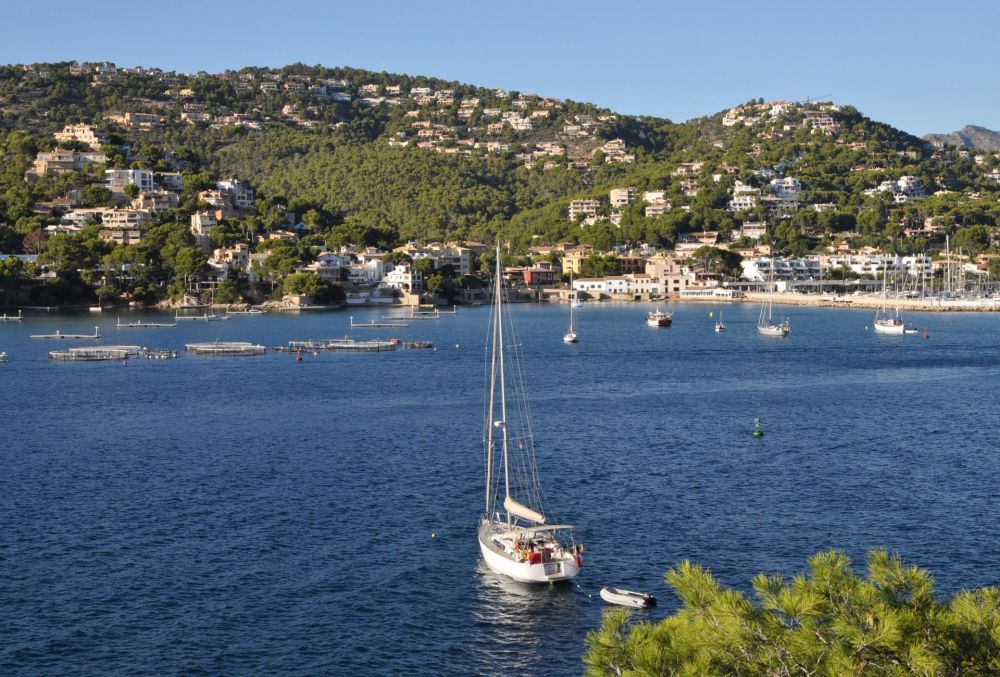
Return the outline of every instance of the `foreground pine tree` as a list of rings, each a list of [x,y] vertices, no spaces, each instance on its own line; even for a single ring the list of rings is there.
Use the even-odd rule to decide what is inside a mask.
[[[601,629],[588,634],[585,659],[586,675],[1000,675],[1000,589],[992,587],[961,592],[945,602],[935,597],[933,580],[925,570],[905,566],[899,558],[879,548],[867,555],[867,577],[856,575],[847,556],[837,551],[822,552],[810,558],[808,572],[787,580],[780,576],[759,575],[753,579],[753,597],[721,587],[708,571],[685,560],[666,574],[666,580],[684,604],[676,613],[658,622],[631,623],[627,610],[606,612]]]

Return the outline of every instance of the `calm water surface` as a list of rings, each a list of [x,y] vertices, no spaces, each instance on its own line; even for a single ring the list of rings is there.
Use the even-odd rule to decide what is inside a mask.
[[[505,582],[483,569],[474,530],[482,502],[481,426],[485,308],[471,308],[395,331],[401,338],[434,340],[437,351],[308,356],[298,365],[289,354],[113,363],[49,363],[46,351],[86,342],[31,340],[29,333],[93,331],[91,316],[34,316],[19,324],[0,324],[0,346],[11,358],[0,370],[0,672],[11,674],[160,674],[321,673],[404,674],[579,674],[586,632],[599,626],[602,605],[595,593],[606,584],[653,592],[663,601],[653,618],[671,612],[676,601],[663,582],[663,571],[685,557],[705,564],[725,583],[746,589],[756,571],[796,573],[817,549],[840,547],[861,563],[865,550],[882,544],[935,574],[941,592],[998,583],[997,398],[995,384],[1000,373],[1000,315],[911,315],[906,318],[931,336],[874,337],[870,311],[789,308],[793,334],[786,340],[756,337],[754,306],[724,307],[728,332],[714,334],[709,305],[674,305],[675,326],[657,330],[644,324],[645,305],[586,305],[576,313],[580,344],[563,345],[567,307],[522,305],[514,310],[524,346],[543,482],[553,515],[580,526],[587,551],[577,585],[535,588]],[[349,334],[347,312],[240,318],[218,323],[187,323],[171,329],[117,330],[105,313],[102,342],[178,348],[200,340],[251,340],[269,345]],[[760,415],[767,435],[751,438],[753,417]],[[354,311],[360,322],[380,318],[380,311]]]

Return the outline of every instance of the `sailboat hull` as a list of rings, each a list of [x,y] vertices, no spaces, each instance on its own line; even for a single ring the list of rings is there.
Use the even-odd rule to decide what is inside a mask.
[[[758,334],[762,336],[781,337],[787,337],[790,331],[789,327],[782,325],[761,325],[757,327]]]
[[[492,571],[521,582],[532,583],[549,583],[572,579],[579,572],[582,562],[575,553],[564,551],[556,556],[549,557],[544,561],[532,562],[530,558],[522,561],[511,543],[501,536],[498,543],[491,535],[490,523],[483,522],[479,530],[479,542],[484,561]]]
[[[874,323],[874,329],[876,333],[890,335],[903,335],[905,330],[905,325],[902,321],[888,320],[876,320]]]

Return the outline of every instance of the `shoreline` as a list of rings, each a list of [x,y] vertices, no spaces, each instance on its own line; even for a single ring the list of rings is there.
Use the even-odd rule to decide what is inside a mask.
[[[777,305],[867,309],[876,310],[884,306],[888,309],[895,309],[919,312],[1000,312],[1000,299],[993,298],[983,299],[891,299],[884,299],[880,296],[849,296],[813,295],[783,293],[770,295],[763,293],[748,293],[740,302],[751,303],[761,303],[769,300]]]

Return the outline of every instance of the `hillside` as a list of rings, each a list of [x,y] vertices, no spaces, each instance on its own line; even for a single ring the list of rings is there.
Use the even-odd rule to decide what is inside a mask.
[[[947,134],[928,134],[923,137],[926,141],[937,144],[946,144],[958,147],[995,151],[1000,151],[1000,132],[978,126],[968,125],[958,131]]]
[[[247,245],[252,255],[279,248],[283,255],[270,257],[270,275],[279,278],[310,259],[313,244],[392,247],[409,240],[490,240],[501,232],[515,250],[566,241],[590,244],[600,250],[641,243],[670,249],[688,233],[717,232],[720,244],[736,238],[745,222],[766,223],[763,241],[779,252],[800,255],[842,241],[908,253],[941,246],[947,232],[974,254],[988,249],[1000,217],[1000,155],[932,144],[868,118],[851,106],[825,102],[751,102],[682,124],[659,118],[625,116],[589,104],[424,77],[297,64],[278,69],[249,68],[217,74],[184,74],[104,63],[71,63],[0,66],[0,251],[39,253],[84,295],[101,275],[74,277],[77,272],[130,261],[148,262],[140,279],[102,281],[159,295],[180,271],[204,271],[189,228],[193,215],[229,202],[207,226],[201,248]],[[65,223],[68,209],[80,220],[143,219],[142,244]],[[151,170],[150,187],[107,190],[105,169]],[[251,190],[256,199],[239,208],[216,188],[225,178]],[[296,244],[274,245],[268,234],[298,223]],[[134,210],[94,217],[78,210],[130,206]]]

